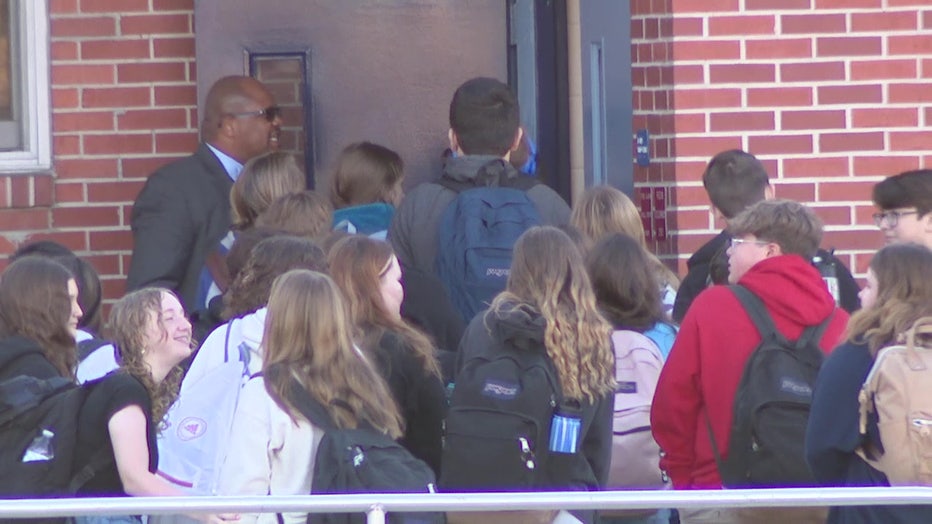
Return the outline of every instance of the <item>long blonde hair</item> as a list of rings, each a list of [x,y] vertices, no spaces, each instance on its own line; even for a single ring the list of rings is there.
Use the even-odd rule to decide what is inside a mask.
[[[170,291],[162,288],[145,288],[127,294],[115,303],[109,317],[109,334],[112,341],[119,351],[121,359],[120,368],[140,381],[148,392],[152,405],[152,420],[160,429],[164,429],[164,417],[172,403],[177,399],[184,370],[180,365],[175,366],[163,380],[157,383],[153,377],[151,368],[144,359],[147,325],[153,314],[159,326],[162,327],[162,300],[164,294],[174,294]],[[163,328],[163,336],[167,336]],[[192,346],[196,343],[192,340]]]
[[[913,243],[891,244],[878,251],[869,265],[877,280],[876,298],[873,305],[858,311],[850,319],[847,326],[847,340],[857,343],[866,343],[874,356],[881,347],[897,342],[897,337],[905,332],[919,318],[932,315],[932,251],[921,245]]]
[[[652,269],[661,285],[668,285],[674,290],[678,289],[680,281],[677,275],[664,264],[650,250],[646,242],[646,238],[639,210],[626,194],[612,186],[596,186],[586,190],[573,207],[570,223],[586,237],[591,246],[608,236],[617,233],[623,233],[635,239],[648,254]]]
[[[615,390],[614,356],[611,344],[612,325],[598,312],[595,297],[581,255],[569,237],[557,228],[545,226],[531,228],[520,237],[515,246],[511,270],[505,291],[496,296],[491,305],[490,314],[506,313],[519,308],[529,308],[541,314],[546,321],[544,343],[548,355],[554,363],[565,398],[592,401]]]
[[[403,433],[403,420],[384,380],[354,347],[351,337],[352,328],[344,301],[335,283],[323,273],[300,269],[290,271],[278,277],[273,284],[269,302],[263,341],[264,350],[263,371],[266,389],[275,402],[296,421],[300,415],[290,394],[292,381],[297,380],[328,412],[336,425],[341,428],[354,428],[364,421],[395,439]]]

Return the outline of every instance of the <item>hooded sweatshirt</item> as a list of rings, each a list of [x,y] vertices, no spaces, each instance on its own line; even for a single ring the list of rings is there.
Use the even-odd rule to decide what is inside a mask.
[[[761,341],[758,331],[733,292],[727,286],[712,286],[699,295],[687,313],[673,347],[661,373],[651,410],[651,424],[654,437],[665,453],[660,466],[666,471],[677,489],[721,488],[722,484],[713,454],[706,421],[710,421],[722,458],[727,457],[734,398],[747,359]],[[845,311],[837,309],[818,271],[799,255],[783,255],[766,259],[754,265],[739,281],[763,301],[778,330],[790,340],[796,340],[807,327],[817,325],[834,314],[819,345],[827,353],[840,342],[848,317]]]
[[[262,355],[259,349],[262,341],[267,308],[263,308],[239,318],[232,319],[228,322],[217,327],[207,338],[198,351],[182,383],[179,396],[183,396],[186,391],[186,385],[194,384],[212,369],[225,362],[225,356],[230,360],[238,360],[242,357],[247,363],[248,375],[252,375],[261,371],[262,367]],[[226,339],[229,330],[229,340]]]

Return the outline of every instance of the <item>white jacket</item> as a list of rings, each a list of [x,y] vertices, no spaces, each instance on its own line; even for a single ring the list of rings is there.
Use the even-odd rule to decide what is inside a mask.
[[[261,347],[267,308],[261,308],[255,312],[240,318],[233,319],[215,329],[208,336],[198,351],[182,383],[179,396],[184,396],[186,389],[186,385],[194,384],[203,376],[223,362],[228,345],[231,360],[238,360],[240,350],[247,360],[248,376],[262,371],[262,358]],[[227,333],[229,327],[229,340],[227,345]]]

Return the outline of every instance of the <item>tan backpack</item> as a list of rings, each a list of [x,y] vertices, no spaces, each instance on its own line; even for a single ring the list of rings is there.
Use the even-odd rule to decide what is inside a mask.
[[[932,485],[932,346],[923,343],[922,336],[932,334],[932,317],[925,317],[916,321],[905,335],[905,345],[895,345],[880,349],[860,392],[860,432],[866,444],[857,450],[858,455],[887,476],[891,486],[916,485]],[[877,423],[882,448],[867,440],[868,421],[871,413],[876,413]]]

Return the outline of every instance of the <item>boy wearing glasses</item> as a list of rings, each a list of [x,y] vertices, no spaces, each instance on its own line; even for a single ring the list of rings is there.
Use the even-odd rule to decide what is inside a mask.
[[[921,244],[932,249],[932,170],[925,169],[906,172],[889,177],[875,185],[873,192],[873,202],[881,211],[873,215],[875,223],[884,234],[887,244],[899,242],[913,242]]]
[[[187,311],[196,312],[205,309],[211,288],[223,292],[226,284],[225,253],[232,242],[229,194],[233,183],[248,160],[278,147],[281,119],[272,95],[259,81],[247,76],[229,76],[219,79],[210,89],[206,98],[201,129],[201,143],[194,154],[163,166],[150,176],[134,203],[131,222],[134,242],[132,258],[127,277],[127,292],[149,286],[163,286],[177,293]]]
[[[748,358],[761,341],[759,332],[734,292],[727,286],[711,286],[701,293],[687,313],[667,361],[662,370],[651,408],[651,426],[654,438],[664,452],[660,463],[671,479],[675,489],[721,489],[722,483],[710,438],[712,432],[720,456],[727,457],[735,396]],[[819,325],[832,316],[818,345],[826,354],[840,341],[848,319],[847,313],[835,306],[834,300],[822,282],[820,272],[809,262],[817,251],[822,235],[822,224],[812,210],[796,202],[785,200],[764,200],[753,205],[730,220],[727,254],[730,283],[742,285],[761,300],[779,332],[789,340],[797,340],[807,327]],[[681,522],[741,522],[750,515],[733,510],[692,510],[681,512]],[[809,513],[791,516],[778,512],[759,522],[808,522]]]

